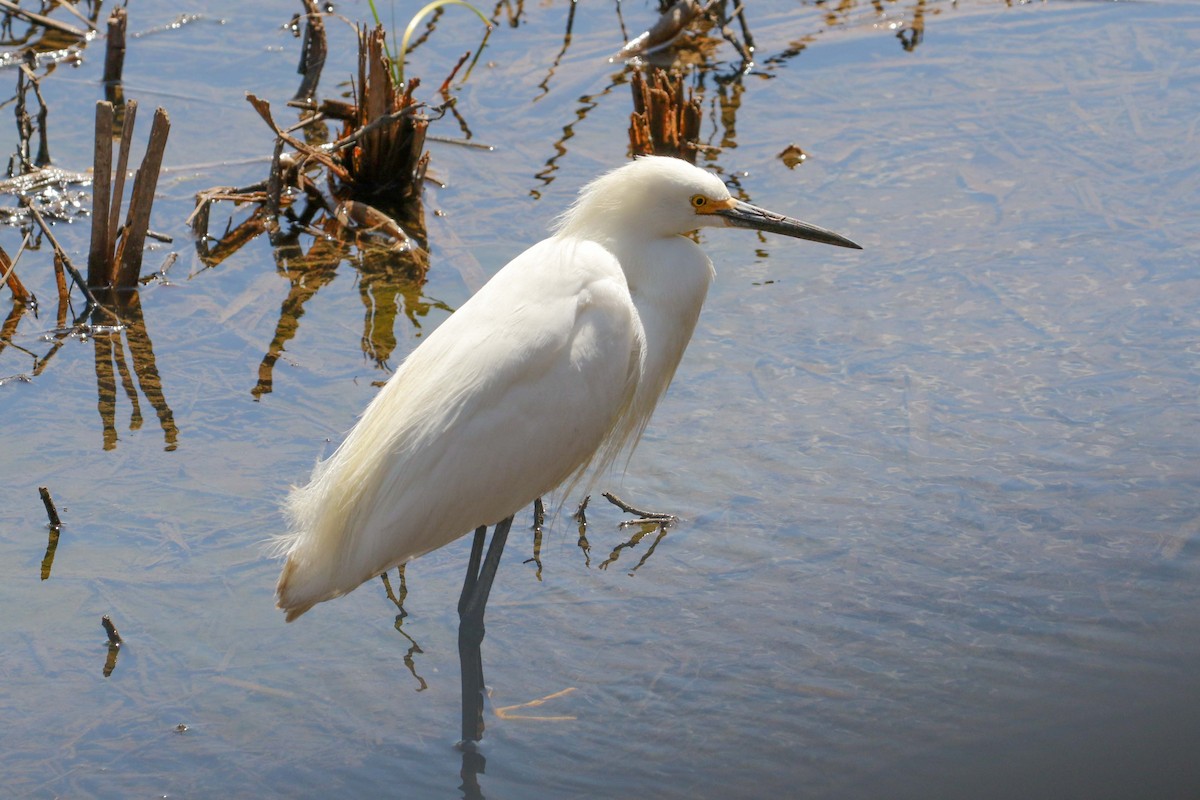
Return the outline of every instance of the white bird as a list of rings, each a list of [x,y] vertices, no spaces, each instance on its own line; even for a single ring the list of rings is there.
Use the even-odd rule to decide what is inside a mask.
[[[276,539],[276,551],[287,556],[277,587],[277,603],[290,622],[316,604],[348,593],[367,580],[477,529],[472,574],[478,565],[485,525],[509,523],[515,513],[560,485],[604,470],[622,451],[632,450],[673,376],[690,339],[714,272],[711,261],[686,234],[702,227],[749,228],[856,249],[860,246],[834,233],[734,199],[719,177],[676,158],[644,157],[608,172],[587,185],[571,208],[559,217],[554,234],[516,257],[412,352],[379,392],[334,454],[316,466],[307,486],[292,489],[285,505],[289,531]],[[500,554],[496,551],[484,589],[483,603]]]

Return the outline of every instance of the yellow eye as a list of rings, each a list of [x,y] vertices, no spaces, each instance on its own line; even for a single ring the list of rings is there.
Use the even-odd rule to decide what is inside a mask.
[[[702,209],[708,205],[709,199],[702,195],[694,195],[691,199],[691,203],[695,209]]]

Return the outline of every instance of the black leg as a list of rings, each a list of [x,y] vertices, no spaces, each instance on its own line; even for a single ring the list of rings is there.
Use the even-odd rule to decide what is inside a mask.
[[[479,579],[479,568],[482,557],[484,543],[486,538],[487,526],[480,526],[475,531],[471,554],[458,605],[458,611],[461,619],[464,614],[474,589]]]
[[[459,644],[462,691],[462,745],[465,749],[482,738],[484,729],[483,716],[483,700],[484,682],[480,647],[485,634],[484,612],[497,569],[513,519],[509,517],[495,526],[487,554],[483,557],[483,547],[486,536],[486,525],[476,529],[468,568],[458,606],[460,619]]]

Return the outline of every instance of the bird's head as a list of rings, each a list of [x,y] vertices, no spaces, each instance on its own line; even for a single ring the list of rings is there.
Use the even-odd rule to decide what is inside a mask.
[[[606,173],[583,188],[578,199],[559,220],[558,233],[588,237],[627,239],[631,237],[657,238],[688,233],[702,227],[735,227],[765,231],[849,248],[862,249],[856,243],[826,229],[775,213],[734,198],[721,180],[713,174],[677,158],[645,156]]]

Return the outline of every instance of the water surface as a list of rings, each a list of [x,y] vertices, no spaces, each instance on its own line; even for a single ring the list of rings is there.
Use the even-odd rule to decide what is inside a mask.
[[[652,531],[630,548],[617,511],[592,502],[586,553],[567,513],[550,519],[535,565],[529,517],[518,520],[492,598],[483,658],[492,693],[479,787],[486,797],[1180,797],[1200,783],[1192,755],[1200,738],[1200,611],[1199,335],[1200,13],[1190,3],[848,4],[846,8],[770,1],[747,8],[763,63],[739,82],[727,46],[700,85],[714,167],[756,203],[826,225],[864,244],[862,254],[731,231],[702,235],[719,275],[687,358],[627,472],[603,487],[684,518],[662,538]],[[169,110],[174,124],[153,225],[176,237],[146,259],[180,253],[169,280],[140,295],[169,424],[142,390],[137,422],[121,389],[107,439],[98,403],[94,342],[69,339],[31,380],[1,386],[2,455],[0,783],[9,797],[459,796],[456,599],[469,543],[461,541],[410,566],[402,636],[382,585],[372,584],[285,627],[271,600],[278,567],[259,548],[281,526],[276,503],[342,435],[394,365],[506,260],[535,239],[589,177],[623,160],[630,102],[621,67],[607,62],[622,40],[612,5],[579,5],[565,53],[566,3],[536,6],[497,30],[458,102],[474,136],[494,152],[435,144],[432,169],[446,185],[425,198],[432,271],[423,288],[388,283],[346,261],[310,299],[263,392],[261,368],[296,278],[258,240],[209,270],[196,258],[184,224],[196,190],[262,179],[272,139],[242,96],[251,90],[281,109],[297,85],[298,42],[282,27],[298,7],[188,3],[131,10],[131,30],[150,30],[191,9],[205,18],[130,40],[125,94]],[[44,84],[55,163],[80,170],[90,161],[91,104],[102,96],[96,45],[77,70],[61,66]],[[468,13],[448,15],[414,65],[434,85],[479,29]],[[66,521],[48,581],[40,579],[47,532],[37,486],[50,486]],[[325,92],[352,70],[349,28],[334,23]],[[23,318],[11,341],[44,356],[54,313]],[[100,615],[111,615],[127,641],[109,678]],[[48,259],[29,261],[21,276],[43,298],[54,297]],[[394,316],[394,350],[363,345],[364,325]],[[55,229],[71,254],[86,254],[87,221]],[[0,376],[33,371],[32,359],[10,346],[0,353]],[[810,157],[792,170],[777,156],[793,143]],[[623,6],[626,26],[645,27],[649,8]],[[338,12],[365,19],[365,4],[344,3]]]

